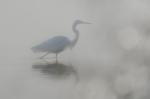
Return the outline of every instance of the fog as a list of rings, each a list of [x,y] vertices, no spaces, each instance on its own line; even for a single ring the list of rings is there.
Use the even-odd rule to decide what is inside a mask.
[[[42,99],[40,98],[49,99],[49,98],[56,99],[129,99],[149,99],[149,93],[150,88],[149,84],[150,70],[149,66],[150,52],[149,53],[150,45],[150,34],[149,36],[150,28],[150,4],[149,0],[75,0],[5,0],[1,0],[0,3],[0,44],[1,51],[0,52],[0,89],[0,98],[5,99]],[[73,50],[67,50],[59,54],[59,68],[55,68],[55,64],[50,65],[45,65],[46,62],[37,58],[44,54],[40,53],[33,53],[30,48],[52,37],[59,35],[63,35],[72,39],[74,36],[71,26],[75,19],[87,21],[93,24],[88,25],[81,25],[77,28],[80,32],[79,40]],[[48,61],[53,63],[56,60],[50,58],[54,56],[53,54],[48,56]]]

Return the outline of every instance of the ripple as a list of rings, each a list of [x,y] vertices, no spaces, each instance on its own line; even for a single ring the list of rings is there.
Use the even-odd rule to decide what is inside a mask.
[[[63,78],[68,77],[72,75],[75,75],[75,77],[77,73],[75,68],[74,67],[70,65],[66,65],[61,63],[40,63],[32,65],[33,70],[35,70],[39,71],[44,75],[46,75],[50,77],[59,78]]]

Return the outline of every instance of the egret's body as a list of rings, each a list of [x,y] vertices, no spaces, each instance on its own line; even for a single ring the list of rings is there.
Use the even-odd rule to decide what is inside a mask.
[[[54,53],[58,53],[62,51],[68,47],[68,44],[69,46],[71,41],[66,37],[62,36],[57,36],[55,37],[50,39],[34,47],[33,48],[34,51],[37,52],[45,52]]]
[[[45,52],[47,53],[40,58],[43,58],[50,53],[55,53],[56,55],[56,62],[57,60],[57,54],[61,52],[67,48],[73,48],[77,42],[79,37],[79,32],[76,27],[77,27],[78,24],[89,24],[89,23],[78,20],[76,20],[72,26],[73,31],[75,34],[75,38],[72,40],[64,36],[56,36],[52,38],[51,38],[44,42],[36,46],[32,47],[32,50],[35,52]]]

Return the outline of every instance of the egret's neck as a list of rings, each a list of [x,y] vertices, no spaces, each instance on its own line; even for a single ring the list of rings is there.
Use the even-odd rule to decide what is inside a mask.
[[[79,38],[79,31],[77,29],[77,25],[79,24],[75,23],[74,23],[72,27],[72,29],[75,34],[75,38],[72,40],[71,47],[74,47],[77,42]]]

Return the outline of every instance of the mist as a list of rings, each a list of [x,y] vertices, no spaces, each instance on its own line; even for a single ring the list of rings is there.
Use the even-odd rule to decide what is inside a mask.
[[[147,0],[84,0],[36,0],[2,0],[0,3],[0,10],[1,14],[0,19],[0,43],[1,47],[0,56],[1,59],[0,64],[0,75],[1,79],[0,86],[0,98],[7,99],[40,99],[42,98],[47,99],[51,98],[56,99],[128,99],[149,99],[149,89],[150,91],[149,80],[150,72],[149,68],[150,62],[149,63],[150,55],[149,51],[150,47],[150,34],[149,36],[150,28],[150,2]],[[37,58],[43,54],[39,53],[33,53],[30,48],[52,37],[59,35],[63,35],[69,38],[74,38],[74,34],[71,27],[75,19],[87,21],[93,24],[88,25],[81,25],[77,28],[80,32],[79,40],[73,50],[67,50],[59,54],[59,61],[67,66],[71,64],[76,71],[78,80],[73,76],[64,79],[56,78],[55,79],[44,77],[32,70],[32,65],[38,60]],[[53,54],[48,56],[49,57],[53,56]]]

